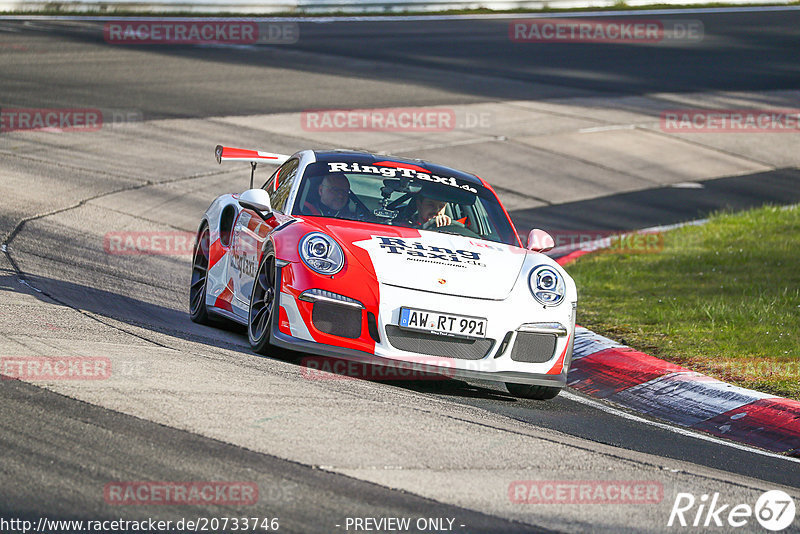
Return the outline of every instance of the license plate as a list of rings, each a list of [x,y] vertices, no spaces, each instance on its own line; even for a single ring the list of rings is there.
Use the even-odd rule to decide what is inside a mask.
[[[484,338],[486,334],[487,319],[481,318],[402,307],[400,311],[399,327],[404,329],[421,331],[448,336],[457,336],[475,338]]]

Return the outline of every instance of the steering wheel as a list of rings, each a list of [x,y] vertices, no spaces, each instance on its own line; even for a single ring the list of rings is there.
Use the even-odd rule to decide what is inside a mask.
[[[350,200],[354,202],[356,212],[356,216],[359,217],[359,220],[370,220],[373,218],[373,214],[365,204],[359,199],[357,195],[350,190],[348,195]]]
[[[430,229],[433,231],[439,231],[469,237],[480,238],[481,236],[468,228],[461,222],[453,220],[450,224],[439,227],[435,227],[435,221],[432,219],[422,225],[421,229]]]

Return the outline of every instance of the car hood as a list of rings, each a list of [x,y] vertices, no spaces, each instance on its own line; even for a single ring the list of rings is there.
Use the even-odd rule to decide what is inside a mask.
[[[351,222],[347,224],[326,224],[324,229],[348,250],[348,257],[356,259],[367,269],[374,272],[379,283],[424,291],[477,298],[498,300],[506,298],[514,287],[526,257],[526,249],[462,236],[429,231]]]

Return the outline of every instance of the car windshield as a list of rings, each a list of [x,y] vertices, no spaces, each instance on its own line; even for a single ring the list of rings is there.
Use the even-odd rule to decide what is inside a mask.
[[[450,176],[438,176],[414,165],[383,162],[386,166],[379,164],[366,165],[350,162],[317,162],[307,166],[293,211],[294,215],[317,216],[369,222],[379,224],[417,228],[478,238],[513,245],[519,245],[512,226],[494,193],[481,185]]]

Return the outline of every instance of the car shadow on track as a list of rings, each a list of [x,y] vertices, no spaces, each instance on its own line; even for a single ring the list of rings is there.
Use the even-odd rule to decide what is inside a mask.
[[[271,355],[298,366],[302,376],[313,381],[326,381],[357,380],[383,384],[420,393],[454,397],[504,401],[508,402],[517,400],[505,391],[483,387],[440,374],[413,370],[406,368],[397,368],[363,362],[356,362],[334,357],[311,356],[305,353],[282,350],[271,353]]]
[[[47,277],[26,274],[22,280],[12,269],[1,269],[0,274],[0,293],[6,291],[26,293],[49,305],[54,303],[70,308],[112,328],[128,331],[122,326],[103,320],[105,318],[187,341],[201,343],[249,354],[253,354],[248,345],[244,328],[231,322],[221,322],[213,327],[202,326],[191,322],[188,312],[86,285]],[[34,310],[25,313],[38,313]],[[129,333],[139,334],[131,330]]]
[[[520,400],[501,390],[487,388],[462,381],[454,379],[446,379],[438,381],[397,381],[385,382],[389,385],[414,391],[419,393],[434,394],[441,396],[502,401],[505,402],[517,402]]]
[[[267,356],[257,354],[251,350],[248,344],[244,327],[228,321],[221,321],[213,326],[201,326],[190,321],[188,312],[156,304],[117,293],[67,281],[26,274],[24,284],[13,270],[3,269],[0,273],[0,291],[23,291],[48,304],[56,303],[71,308],[113,328],[121,328],[100,318],[105,318],[182,340],[232,350],[253,357],[266,357],[280,360],[299,366],[301,374],[313,380],[365,380],[424,394],[433,394],[441,396],[514,402],[519,401],[504,391],[484,387],[436,374],[414,374],[410,378],[379,365],[357,364],[355,374],[352,362],[330,357],[322,358],[326,363],[321,367],[309,368],[309,359],[319,363],[319,357],[309,358],[310,354],[274,348]]]

